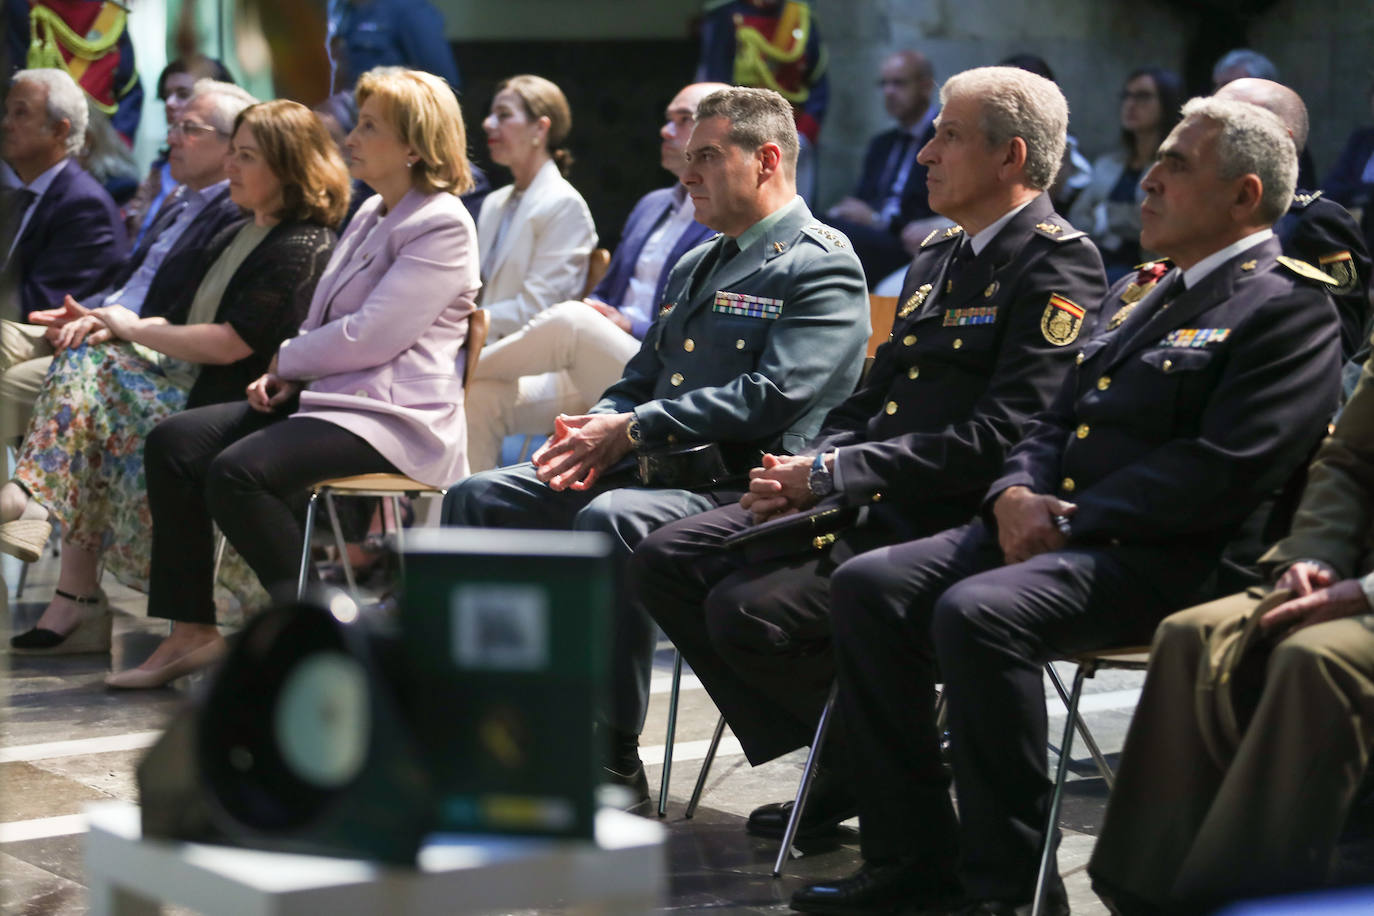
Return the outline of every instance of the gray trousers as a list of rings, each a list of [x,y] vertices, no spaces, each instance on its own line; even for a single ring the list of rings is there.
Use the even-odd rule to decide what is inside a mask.
[[[1260,599],[1244,592],[1168,616],[1156,634],[1149,673],[1130,729],[1103,828],[1088,871],[1106,896],[1118,892],[1155,907],[1207,906],[1220,901],[1312,887],[1325,880],[1347,810],[1361,782],[1374,741],[1374,614],[1327,622],[1299,630],[1277,644],[1269,661],[1258,706],[1230,765],[1221,769],[1208,753],[1196,708],[1199,673],[1211,633],[1223,622],[1249,613]]]
[[[623,567],[636,545],[657,527],[738,498],[739,492],[712,491],[703,493],[673,489],[653,489],[624,485],[621,476],[585,491],[554,491],[536,478],[531,463],[475,474],[451,489],[444,501],[443,524],[453,526],[598,531],[610,536],[616,548],[617,575],[623,580]],[[624,587],[618,582],[612,628],[611,662],[612,666],[611,704],[605,715],[610,725],[624,732],[638,734],[642,729],[647,712],[656,631],[650,617],[627,601]]]

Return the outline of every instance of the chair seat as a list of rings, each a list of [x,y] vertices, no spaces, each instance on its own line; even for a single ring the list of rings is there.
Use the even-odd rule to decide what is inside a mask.
[[[1078,653],[1064,659],[1076,663],[1095,663],[1100,666],[1143,670],[1148,667],[1150,645],[1134,646],[1115,647]]]
[[[390,495],[405,493],[432,493],[441,494],[446,492],[446,488],[436,487],[419,482],[402,474],[382,473],[370,473],[326,480],[315,484],[313,488],[317,492],[326,488],[337,491],[355,494]]]

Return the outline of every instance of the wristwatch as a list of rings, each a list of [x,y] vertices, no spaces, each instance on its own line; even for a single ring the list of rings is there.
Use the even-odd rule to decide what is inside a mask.
[[[643,436],[638,419],[632,417],[626,428],[626,433],[632,448],[638,450],[643,444]]]
[[[826,468],[824,452],[816,456],[809,473],[808,486],[811,494],[816,497],[824,497],[834,492],[834,481],[832,472]]]

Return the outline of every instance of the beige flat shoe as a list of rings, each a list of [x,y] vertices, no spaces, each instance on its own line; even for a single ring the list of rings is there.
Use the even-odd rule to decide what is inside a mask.
[[[219,661],[227,651],[227,643],[222,638],[193,650],[160,667],[153,669],[134,668],[108,675],[104,683],[109,687],[119,689],[151,689],[161,687],[176,679],[203,669]]]
[[[32,519],[18,519],[0,524],[0,551],[16,557],[26,563],[34,563],[40,559],[52,532],[52,526],[49,521]]]

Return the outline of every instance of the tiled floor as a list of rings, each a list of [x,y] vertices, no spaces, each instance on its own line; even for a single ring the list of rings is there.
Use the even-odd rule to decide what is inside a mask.
[[[166,624],[145,619],[143,597],[107,581],[106,587],[118,612],[113,658],[90,656],[39,658],[9,656],[9,712],[0,722],[0,896],[5,914],[29,916],[84,913],[81,807],[92,799],[137,799],[132,769],[193,683],[179,683],[176,689],[122,693],[107,692],[100,681],[112,664],[119,669],[149,653]],[[750,768],[727,732],[697,817],[689,821],[682,816],[716,719],[716,710],[691,676],[685,679],[668,816],[671,877],[667,910],[709,910],[721,913],[783,913],[792,890],[811,880],[850,873],[858,864],[856,830],[818,845],[805,845],[780,881],[769,876],[777,844],[745,835],[742,820],[758,803],[792,797],[804,758],[801,752],[758,768]],[[1067,828],[1059,857],[1075,914],[1091,916],[1107,912],[1089,889],[1084,871],[1106,795],[1089,762],[1078,761],[1063,820]],[[1118,752],[1141,679],[1137,673],[1105,672],[1090,684],[1083,708],[1108,757]],[[642,749],[655,787],[660,772],[672,654],[665,646],[658,655],[654,699]],[[29,627],[50,595],[56,567],[50,558],[32,568],[23,600],[10,602],[9,631]],[[1052,734],[1062,727],[1062,708],[1050,700]],[[6,558],[5,579],[14,584],[18,568]]]

